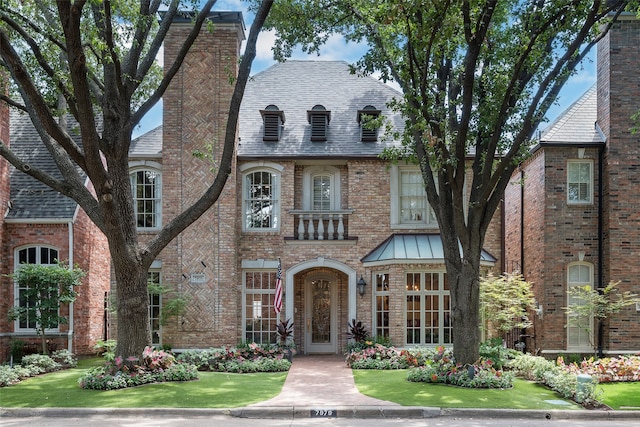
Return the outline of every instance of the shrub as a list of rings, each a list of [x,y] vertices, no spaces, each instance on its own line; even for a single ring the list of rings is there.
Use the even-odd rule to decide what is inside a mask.
[[[20,381],[21,379],[17,370],[7,365],[0,365],[0,387],[8,386],[16,383]]]
[[[53,352],[50,356],[52,359],[58,363],[64,368],[77,367],[77,359],[74,354],[65,349],[63,350],[58,350]]]
[[[516,357],[521,353],[515,350],[506,348],[503,344],[503,340],[500,338],[493,338],[481,343],[479,347],[479,352],[481,360],[485,361],[490,360],[496,369],[503,369],[505,364],[510,360]]]
[[[97,367],[90,370],[77,381],[83,389],[110,390],[123,388],[158,382],[173,381],[185,381],[197,379],[197,369],[195,365],[184,363],[178,363],[173,355],[162,350],[155,350],[148,346],[143,352],[139,365],[133,364],[139,360],[135,357],[128,357],[126,362],[119,356],[113,361],[107,361],[104,367]]]
[[[285,371],[289,369],[291,363],[285,360],[288,363],[282,363],[284,356],[284,349],[278,346],[270,345],[259,345],[255,343],[250,343],[246,344],[242,344],[235,348],[229,347],[222,349],[210,349],[201,351],[195,350],[186,351],[178,355],[177,360],[183,362],[192,364],[198,367],[198,370],[206,370],[218,372],[264,372]]]
[[[23,356],[22,360],[21,365],[29,370],[34,376],[41,373],[50,372],[61,369],[61,364],[57,362],[50,357],[46,355],[34,354]]]
[[[596,388],[598,382],[597,378],[593,377],[593,381],[587,384],[583,384],[578,388],[577,375],[580,373],[564,365],[561,358],[556,362],[551,361],[538,356],[533,356],[526,354],[521,354],[507,364],[517,375],[520,375],[527,379],[541,383],[549,387],[564,397],[586,405],[594,403],[598,401],[598,394]]]

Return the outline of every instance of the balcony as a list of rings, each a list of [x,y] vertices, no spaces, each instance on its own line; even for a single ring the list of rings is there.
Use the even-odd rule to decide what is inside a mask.
[[[319,211],[311,210],[293,210],[289,212],[296,218],[294,219],[295,229],[293,239],[288,240],[303,241],[338,241],[355,240],[349,237],[348,228],[348,218],[354,211],[350,210]]]

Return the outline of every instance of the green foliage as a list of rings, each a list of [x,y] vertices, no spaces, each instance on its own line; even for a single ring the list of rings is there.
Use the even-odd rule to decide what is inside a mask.
[[[394,347],[390,347],[379,344],[373,344],[361,350],[355,350],[347,354],[346,359],[346,363],[353,369],[376,369],[380,370],[393,369],[405,369],[422,364],[433,354],[433,350],[426,349],[422,350],[418,349],[413,349],[409,350],[405,349],[401,350]]]
[[[11,276],[19,288],[23,288],[22,295],[29,304],[11,307],[8,314],[10,320],[20,319],[25,321],[34,320],[36,325],[35,330],[37,335],[41,336],[43,353],[47,353],[48,349],[46,344],[45,333],[46,329],[55,328],[59,325],[67,322],[67,318],[59,314],[61,305],[73,302],[77,295],[75,287],[81,285],[81,280],[85,275],[84,271],[76,267],[71,269],[60,263],[56,265],[22,264]]]
[[[572,286],[567,293],[571,302],[568,306],[564,308],[568,316],[568,325],[577,327],[590,332],[592,328],[592,319],[597,319],[602,322],[613,314],[618,313],[625,307],[640,303],[640,298],[635,294],[628,291],[621,292],[616,288],[620,282],[612,282],[602,289],[593,289],[590,285],[580,286]]]
[[[349,329],[347,335],[348,338],[360,343],[365,342],[368,336],[368,333],[365,327],[363,326],[361,321],[356,322],[356,320],[352,319],[351,323],[347,324]]]
[[[480,344],[479,353],[482,361],[491,361],[492,365],[497,369],[503,369],[504,365],[510,360],[516,357],[520,354],[520,352],[505,347],[501,338],[495,338],[483,342]]]
[[[149,294],[160,295],[163,297],[160,312],[159,323],[163,326],[168,323],[169,319],[184,315],[190,300],[188,296],[184,294],[178,294],[175,290],[173,286],[165,284],[160,284],[149,281],[147,285]]]
[[[117,341],[112,339],[106,340],[98,340],[96,344],[95,344],[93,348],[98,354],[102,354],[104,358],[108,361],[113,361],[115,358],[115,349],[117,345]]]
[[[558,365],[563,366],[569,371],[575,374],[587,374],[597,379],[599,383],[618,382],[640,382],[640,355],[632,355],[630,356],[623,355],[616,357],[608,357],[599,359],[591,358],[576,362],[572,362],[566,363],[563,357],[559,357],[557,361]]]
[[[278,337],[280,347],[281,346],[286,346],[288,342],[293,335],[294,329],[294,323],[291,319],[287,319],[276,324],[276,330]]]
[[[228,347],[220,349],[196,350],[189,350],[182,353],[177,356],[178,361],[195,365],[200,370],[206,371],[225,372],[247,373],[252,372],[269,372],[286,371],[290,368],[291,364],[288,360],[284,359],[284,348],[280,346],[264,345],[253,343],[238,345],[236,348]]]
[[[488,275],[480,279],[480,307],[483,317],[490,325],[488,329],[489,335],[495,329],[503,334],[515,328],[526,328],[532,325],[528,316],[530,310],[535,308],[535,300],[530,283],[526,281],[522,275],[506,273],[500,276]]]
[[[441,383],[471,388],[510,388],[513,386],[514,376],[501,370],[496,368],[490,360],[486,360],[472,365],[464,365],[456,363],[451,351],[447,350],[443,347],[439,347],[434,355],[425,361],[424,365],[409,370],[407,380],[413,382]]]
[[[83,389],[103,390],[111,390],[158,382],[175,381],[189,381],[199,378],[196,366],[184,363],[177,363],[173,354],[147,347],[144,351],[140,360],[135,357],[131,357],[124,360],[117,356],[113,362],[107,362],[105,366],[92,368],[77,381]]]
[[[22,359],[21,364],[11,367],[7,365],[0,365],[0,387],[3,387],[15,384],[26,378],[67,368],[74,367],[77,365],[77,360],[74,355],[66,350],[61,350],[53,353],[51,357],[44,355],[35,354],[24,356]]]
[[[551,361],[538,356],[534,356],[527,354],[520,354],[514,359],[508,362],[508,366],[516,374],[525,378],[545,385],[551,388],[565,398],[570,399],[582,404],[587,404],[594,403],[599,401],[599,394],[597,388],[597,379],[594,378],[592,382],[579,387],[576,372],[566,368],[564,364]]]

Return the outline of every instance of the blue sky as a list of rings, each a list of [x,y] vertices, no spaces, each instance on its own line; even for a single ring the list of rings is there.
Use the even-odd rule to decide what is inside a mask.
[[[588,89],[596,82],[595,49],[579,69],[578,73],[571,78],[563,88],[555,105],[551,107],[547,116],[551,121],[574,102]],[[364,52],[365,46],[347,42],[340,36],[332,36],[321,50],[320,56],[305,54],[299,50],[294,52],[292,59],[305,60],[341,60],[352,63],[358,60]],[[257,49],[257,55],[252,66],[252,76],[276,63],[272,56],[271,49],[275,39],[274,32],[262,32],[258,38]],[[160,102],[148,113],[134,132],[134,138],[160,125],[162,118],[162,107]],[[215,10],[236,11],[242,11],[247,27],[246,31],[247,35],[253,18],[252,14],[248,12],[246,3],[240,0],[223,0],[217,2],[214,8]]]

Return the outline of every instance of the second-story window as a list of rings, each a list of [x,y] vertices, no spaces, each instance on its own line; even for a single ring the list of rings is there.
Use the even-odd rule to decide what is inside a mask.
[[[417,166],[393,166],[391,173],[391,189],[392,199],[391,222],[392,226],[425,228],[437,227],[437,222],[434,211],[429,204],[426,196],[425,185],[420,170]]]
[[[593,187],[593,175],[592,171],[593,163],[589,160],[572,160],[567,163],[567,200],[569,204],[585,204],[592,203]]]
[[[333,177],[330,175],[313,175],[313,210],[332,210],[332,185]]]
[[[244,198],[244,226],[245,230],[273,230],[278,228],[279,224],[279,190],[278,175],[275,171],[269,170],[255,170],[245,174],[243,186]]]
[[[130,175],[131,185],[133,193],[134,210],[136,215],[136,224],[138,229],[152,229],[159,228],[161,224],[161,175],[159,171],[154,169],[136,169]]]
[[[327,211],[338,210],[341,208],[340,203],[340,169],[333,166],[310,166],[305,168],[303,178],[303,189],[304,193],[303,208],[307,210],[322,211]]]

